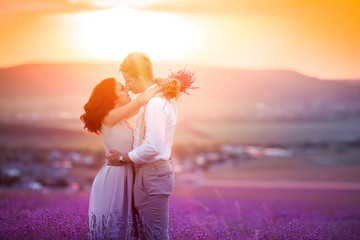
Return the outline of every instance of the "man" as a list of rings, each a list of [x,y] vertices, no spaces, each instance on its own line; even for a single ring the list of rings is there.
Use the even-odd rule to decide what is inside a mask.
[[[108,157],[108,165],[117,165],[121,162],[130,162],[134,163],[135,177],[133,190],[134,194],[134,204],[140,215],[140,217],[145,219],[147,227],[144,235],[140,234],[141,239],[169,239],[168,233],[169,217],[169,206],[168,199],[173,189],[174,183],[174,174],[170,159],[176,122],[176,116],[174,106],[159,94],[155,96],[140,110],[134,134],[133,150],[128,153],[118,153],[114,152]],[[120,70],[125,80],[127,87],[135,94],[140,93],[155,86],[151,60],[143,53],[134,52],[127,56],[120,66]]]

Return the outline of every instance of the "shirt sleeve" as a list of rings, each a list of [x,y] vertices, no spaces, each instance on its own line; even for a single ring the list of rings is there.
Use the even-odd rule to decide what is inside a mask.
[[[163,109],[164,105],[162,99],[159,97],[153,97],[148,103],[146,107],[145,116],[145,133],[144,140],[141,146],[134,149],[128,153],[130,159],[136,164],[143,164],[147,162],[152,159],[160,153],[165,146],[165,135],[166,121],[166,117],[165,113]]]

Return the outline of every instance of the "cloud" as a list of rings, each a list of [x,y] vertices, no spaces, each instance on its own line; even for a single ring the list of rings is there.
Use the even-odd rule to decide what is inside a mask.
[[[105,8],[102,6],[97,6],[88,1],[87,2],[83,1],[65,0],[1,0],[0,5],[0,17],[4,14],[10,14],[22,12],[75,12],[95,10]]]
[[[171,12],[183,14],[227,14],[231,14],[235,15],[242,14],[281,15],[338,15],[359,15],[360,3],[359,1],[348,1],[326,0],[291,0],[293,1],[285,0],[241,0],[243,1],[235,0],[183,0],[185,1],[169,2],[164,2],[144,7],[145,10],[165,12]]]

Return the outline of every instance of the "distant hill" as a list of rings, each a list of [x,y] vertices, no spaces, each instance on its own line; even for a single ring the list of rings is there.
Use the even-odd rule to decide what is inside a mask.
[[[94,86],[98,82],[106,77],[113,76],[116,71],[115,66],[103,64],[30,64],[13,67],[0,69],[0,81],[1,85],[0,94],[4,96],[45,96],[81,94],[88,93]]]
[[[350,105],[360,103],[360,80],[322,80],[303,75],[293,71],[273,70],[257,71],[211,67],[187,66],[191,70],[195,70],[197,78],[195,85],[201,87],[197,90],[190,91],[190,95],[183,97],[179,107],[186,114],[209,115],[227,114],[245,109],[249,111],[260,107],[283,108],[302,106],[319,106],[335,104]],[[0,90],[1,102],[0,107],[4,110],[8,104],[23,104],[29,108],[33,107],[40,102],[48,107],[53,103],[53,109],[60,108],[61,104],[72,106],[71,110],[80,109],[87,99],[96,83],[107,77],[115,76],[120,77],[117,72],[119,64],[31,64],[0,69]],[[175,70],[184,65],[170,65],[154,64],[155,75],[167,76],[169,69]],[[22,99],[29,101],[38,100],[32,104],[22,103]],[[74,97],[81,100],[71,102]],[[36,107],[37,112],[42,107]],[[65,106],[60,110],[66,110]],[[20,107],[14,109],[21,109]]]

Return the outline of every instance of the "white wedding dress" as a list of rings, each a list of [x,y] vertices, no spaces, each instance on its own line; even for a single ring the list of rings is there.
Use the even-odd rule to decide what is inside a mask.
[[[98,173],[94,180],[91,190],[89,205],[89,233],[91,238],[110,238],[125,239],[129,238],[131,229],[131,222],[127,221],[132,217],[133,211],[133,180],[134,176],[132,164],[127,164],[120,166],[108,166],[105,164]],[[130,125],[126,121],[122,121],[110,128],[102,124],[100,134],[106,153],[110,150],[116,150],[122,153],[126,153],[132,150],[133,133]],[[105,226],[105,231],[103,231]]]

